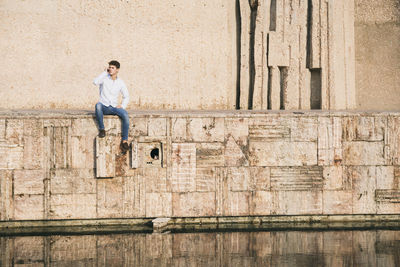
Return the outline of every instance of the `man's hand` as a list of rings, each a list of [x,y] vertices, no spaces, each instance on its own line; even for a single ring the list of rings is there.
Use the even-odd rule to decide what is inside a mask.
[[[122,106],[120,105],[118,105],[117,108],[122,108]]]

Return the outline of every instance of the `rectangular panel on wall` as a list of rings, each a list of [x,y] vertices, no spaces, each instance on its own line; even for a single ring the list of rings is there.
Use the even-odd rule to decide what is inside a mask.
[[[99,178],[114,177],[115,175],[115,155],[113,149],[113,139],[111,136],[107,136],[103,138],[96,137],[96,177]]]

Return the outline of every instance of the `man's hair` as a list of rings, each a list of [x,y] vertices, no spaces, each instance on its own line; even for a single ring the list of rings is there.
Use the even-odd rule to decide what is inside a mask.
[[[107,64],[115,66],[118,70],[120,67],[120,63],[118,61],[114,60],[111,61]]]

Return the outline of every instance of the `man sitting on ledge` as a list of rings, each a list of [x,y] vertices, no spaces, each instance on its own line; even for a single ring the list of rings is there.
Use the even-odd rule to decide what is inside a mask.
[[[117,77],[120,67],[120,62],[113,60],[108,63],[109,65],[107,69],[96,78],[93,80],[94,84],[99,86],[100,99],[95,108],[96,117],[99,128],[99,137],[101,138],[105,137],[105,129],[103,121],[103,115],[117,115],[122,121],[122,140],[120,145],[123,155],[127,152],[129,148],[128,142],[129,118],[126,108],[129,100],[129,93],[125,84],[121,79]],[[123,95],[122,104],[118,106],[118,98],[120,93]]]

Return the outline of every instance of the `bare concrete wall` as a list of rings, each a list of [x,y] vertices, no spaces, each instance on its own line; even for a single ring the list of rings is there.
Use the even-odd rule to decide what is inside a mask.
[[[120,74],[125,81],[132,95],[132,100],[128,108],[157,109],[167,108],[218,109],[234,108],[230,104],[234,95],[232,53],[236,53],[233,41],[235,29],[228,25],[234,25],[235,13],[233,0],[201,0],[197,1],[177,0],[127,1],[104,0],[100,1],[82,0],[48,0],[34,1],[12,0],[0,0],[0,56],[3,68],[0,74],[0,108],[92,108],[98,98],[98,89],[92,85],[92,79],[101,72],[109,60],[116,59],[120,61],[122,66]]]
[[[398,110],[400,107],[400,7],[400,1],[396,0],[355,0],[355,33],[356,55],[356,84],[357,108],[362,109]]]

